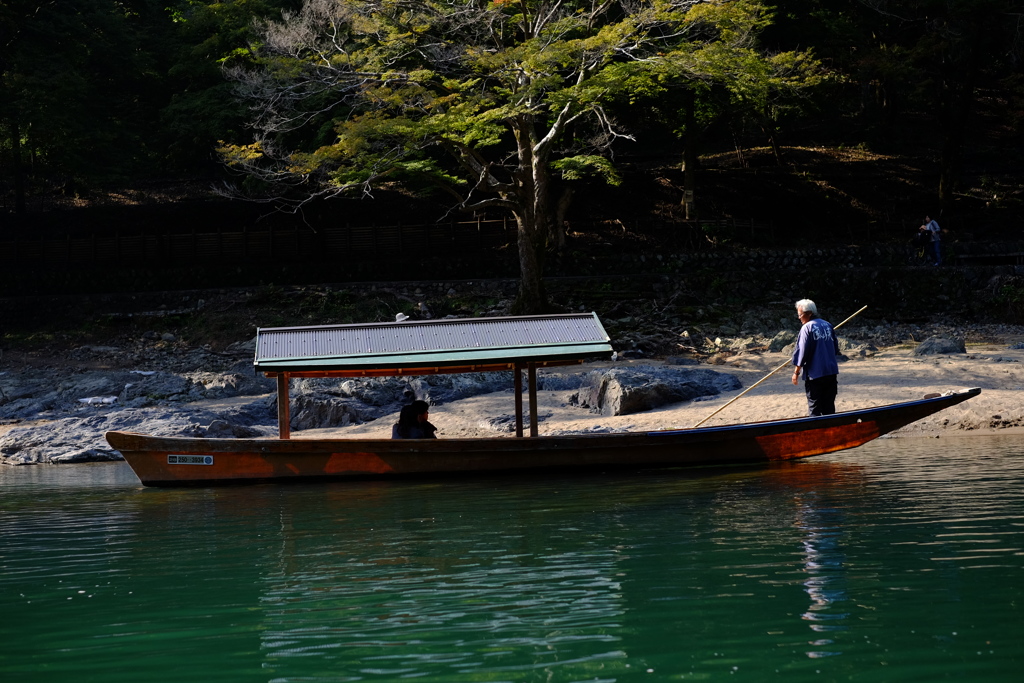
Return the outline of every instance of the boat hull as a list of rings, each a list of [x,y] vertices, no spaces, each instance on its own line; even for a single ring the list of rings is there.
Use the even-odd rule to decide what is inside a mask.
[[[499,438],[408,440],[372,439],[201,439],[181,437],[157,437],[127,432],[107,432],[107,441],[122,454],[145,486],[203,485],[268,481],[429,476],[520,471],[638,469],[755,463],[801,458],[852,448],[979,394],[978,388],[946,396],[825,416],[689,429],[635,433]]]

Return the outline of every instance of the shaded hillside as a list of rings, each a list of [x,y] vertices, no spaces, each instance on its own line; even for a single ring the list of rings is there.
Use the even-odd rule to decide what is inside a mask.
[[[925,212],[938,219],[951,241],[989,241],[1018,238],[1024,211],[1024,194],[1011,167],[970,177],[951,214],[937,213],[934,207],[936,177],[926,157],[884,155],[855,149],[790,147],[784,149],[781,165],[766,148],[704,156],[699,169],[697,195],[700,222],[686,223],[682,199],[683,171],[665,158],[620,158],[623,182],[617,186],[578,182],[566,220],[566,249],[561,262],[614,258],[620,253],[651,254],[713,251],[734,246],[765,248],[906,243],[916,232]],[[148,232],[160,239],[165,233],[288,230],[314,235],[339,226],[406,226],[472,218],[454,211],[451,196],[440,192],[413,192],[384,187],[369,195],[310,203],[297,213],[275,211],[271,205],[228,200],[214,194],[209,183],[187,181],[155,184],[72,199],[54,197],[43,206],[51,210],[5,217],[0,240],[50,238],[58,246],[37,252],[59,254],[72,239]],[[156,278],[170,288],[279,283],[304,274],[323,282],[345,279],[332,273],[332,265],[344,269],[344,262],[331,261],[326,275],[309,271],[276,274],[254,261],[243,250],[227,251],[216,267],[252,268],[254,275],[242,273],[228,282],[205,282],[194,260],[179,265],[190,270],[188,278]],[[455,272],[464,267],[451,261],[438,278],[516,276],[514,233],[509,222],[508,247],[475,262],[471,272]],[[9,264],[16,270],[67,270],[64,259],[51,262]],[[403,261],[397,272],[381,273],[381,277],[400,280],[407,267]],[[131,262],[157,267],[147,252]],[[402,255],[412,265],[422,260],[423,252]],[[547,273],[560,274],[560,261],[552,259]],[[323,254],[312,254],[300,264],[308,267]],[[416,269],[410,277],[431,277],[426,270]],[[91,273],[94,282],[105,274]]]
[[[767,148],[745,150],[741,158],[733,153],[702,157],[698,178],[697,200],[700,220],[731,219],[772,224],[774,246],[856,244],[905,241],[914,234],[926,212],[939,220],[943,227],[959,239],[991,240],[1017,237],[1024,214],[1024,192],[1015,173],[993,173],[968,177],[953,212],[943,215],[935,207],[936,176],[927,158],[876,154],[855,149],[785,148],[782,166]],[[635,161],[624,165],[624,181],[620,187],[589,187],[576,195],[569,217],[572,222],[604,224],[610,237],[625,224],[631,232],[661,234],[671,241],[670,226],[686,219],[681,200],[683,189],[683,170],[652,162]],[[734,238],[741,241],[747,238],[741,233]]]

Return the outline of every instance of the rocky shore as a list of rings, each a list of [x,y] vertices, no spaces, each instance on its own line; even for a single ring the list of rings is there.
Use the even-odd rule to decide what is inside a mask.
[[[108,344],[79,346],[60,353],[8,352],[0,357],[0,465],[55,464],[121,459],[102,438],[108,429],[220,438],[270,436],[277,434],[274,382],[252,372],[254,340],[233,342],[220,349],[188,346],[173,333],[148,331],[135,338],[119,338]],[[554,433],[688,427],[786,360],[794,329],[741,337],[712,336],[695,327],[676,334],[674,355],[648,353],[644,348],[667,348],[663,331],[655,339],[645,338],[643,330],[627,330],[616,339],[617,359],[576,369],[540,373],[541,432]],[[918,398],[924,394],[980,386],[984,393],[954,415],[935,416],[928,424],[908,430],[968,431],[1015,428],[1024,424],[1024,329],[1006,325],[964,326],[878,324],[844,329],[841,338],[847,361],[841,366],[840,410]],[[398,409],[413,396],[430,400],[442,437],[509,435],[512,428],[511,376],[507,373],[421,377],[294,381],[292,385],[293,429],[314,437],[329,429],[339,436],[387,436]],[[777,376],[711,424],[795,416],[803,413],[802,392]],[[936,347],[921,344],[931,337],[947,342]]]

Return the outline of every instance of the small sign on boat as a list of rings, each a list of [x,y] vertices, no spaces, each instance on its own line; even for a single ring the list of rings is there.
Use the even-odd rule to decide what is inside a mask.
[[[168,464],[187,465],[213,465],[214,459],[212,455],[186,455],[168,454],[167,459]]]

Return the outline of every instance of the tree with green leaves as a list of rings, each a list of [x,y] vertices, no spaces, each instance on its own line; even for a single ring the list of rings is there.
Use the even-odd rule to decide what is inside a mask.
[[[160,25],[162,6],[154,0],[112,3],[101,0],[81,0],[73,3],[38,0],[6,0],[0,4],[0,146],[4,147],[15,179],[15,209],[24,211],[30,167],[37,176],[47,176],[50,184],[73,196],[84,179],[105,180],[127,178],[147,154],[143,133],[155,117],[147,94],[159,89],[149,46],[154,42],[154,26]]]
[[[210,148],[234,129],[241,129],[246,115],[233,98],[219,68],[224,61],[246,58],[254,18],[280,14],[281,7],[298,7],[301,0],[222,0],[218,2],[195,0],[0,0],[0,182],[16,213],[25,212],[27,195],[54,191],[73,196],[104,184],[121,183],[144,176],[194,170],[210,163]]]
[[[757,52],[754,38],[770,17],[756,0],[308,0],[300,11],[260,27],[259,69],[237,68],[229,74],[253,109],[254,143],[225,144],[220,151],[226,163],[262,183],[260,192],[274,191],[278,200],[299,206],[313,198],[364,190],[386,181],[436,184],[452,194],[455,209],[477,212],[495,209],[510,212],[517,224],[521,282],[515,310],[538,313],[550,309],[543,285],[543,260],[550,246],[558,241],[573,181],[590,177],[619,182],[608,151],[632,135],[619,126],[608,103],[650,98],[682,82],[755,80],[767,58]]]
[[[301,6],[301,0],[175,0],[167,9],[168,17],[174,28],[173,39],[164,51],[167,62],[167,89],[170,95],[160,112],[159,128],[153,135],[164,151],[168,165],[186,170],[201,169],[211,163],[210,152],[219,140],[236,135],[245,128],[247,111],[234,97],[231,84],[223,78],[222,68],[247,62],[252,57],[249,46],[253,39],[253,22],[280,16],[282,9],[294,10]]]

